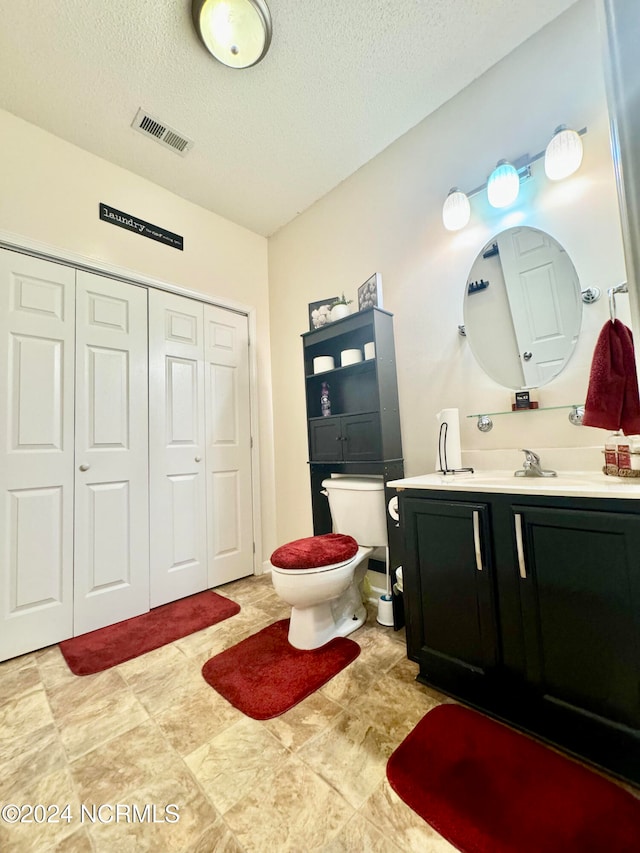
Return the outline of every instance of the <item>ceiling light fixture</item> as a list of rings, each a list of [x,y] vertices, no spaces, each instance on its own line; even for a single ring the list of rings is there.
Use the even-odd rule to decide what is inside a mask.
[[[486,183],[466,193],[456,187],[450,190],[443,205],[442,214],[443,223],[447,230],[455,231],[465,227],[470,219],[470,198],[486,190],[489,203],[494,207],[500,209],[512,204],[518,199],[520,183],[532,176],[531,164],[545,157],[545,173],[550,180],[560,180],[574,174],[582,163],[583,147],[581,137],[587,133],[586,127],[578,131],[569,129],[564,125],[560,125],[555,131],[546,149],[532,156],[524,155],[511,163],[506,160],[500,160]]]
[[[206,48],[217,60],[231,68],[246,68],[257,64],[267,53],[272,38],[272,25],[269,10],[264,0],[192,0],[192,13],[195,29]]]

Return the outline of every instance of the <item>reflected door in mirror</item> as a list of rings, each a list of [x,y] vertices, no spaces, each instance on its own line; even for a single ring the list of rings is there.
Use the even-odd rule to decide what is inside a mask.
[[[545,232],[529,227],[519,227],[506,230],[490,241],[480,252],[471,269],[464,299],[464,317],[468,340],[475,358],[488,375],[500,384],[513,389],[538,387],[549,382],[564,368],[574,350],[580,329],[582,310],[578,277],[571,261],[562,246]],[[488,287],[477,289],[468,285],[481,280],[489,283]]]

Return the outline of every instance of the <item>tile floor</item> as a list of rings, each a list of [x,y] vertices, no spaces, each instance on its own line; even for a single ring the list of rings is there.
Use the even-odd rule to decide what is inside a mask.
[[[392,793],[384,774],[389,754],[429,709],[446,698],[414,682],[418,667],[407,660],[403,634],[377,625],[372,608],[366,625],[350,636],[362,646],[359,658],[313,695],[277,719],[261,722],[245,717],[205,683],[199,670],[212,656],[289,613],[274,594],[269,575],[231,583],[218,591],[241,604],[241,612],[228,620],[97,675],[77,677],[70,672],[56,645],[0,664],[0,806],[7,803],[70,807],[63,819],[50,808],[47,816],[60,818],[58,823],[7,824],[0,819],[0,850],[72,853],[137,851],[200,853],[268,853],[322,851],[327,853],[411,851],[449,853],[454,849]],[[124,811],[116,822],[114,804],[156,805],[144,822],[134,822]],[[166,804],[179,805],[179,821],[164,822]],[[80,803],[89,808],[106,805],[91,822],[91,810],[82,815]]]
[[[206,684],[199,671],[207,659],[289,613],[273,593],[270,575],[234,582],[218,590],[242,605],[241,612],[228,620],[100,674],[76,678],[55,646],[0,664],[0,852],[27,851],[69,853],[126,853],[183,851],[187,853],[310,853],[393,853],[397,851],[452,853],[455,849],[404,804],[389,787],[384,773],[388,756],[429,709],[450,699],[415,682],[418,667],[406,659],[404,633],[378,626],[372,608],[366,625],[350,636],[361,645],[361,656],[322,688],[282,716],[262,723],[243,716]],[[1,819],[3,803],[65,807],[57,823],[8,824]],[[135,822],[125,810],[115,819],[115,804],[131,809],[135,804],[147,820]],[[169,803],[179,806],[179,821],[171,823],[174,810],[163,811]]]

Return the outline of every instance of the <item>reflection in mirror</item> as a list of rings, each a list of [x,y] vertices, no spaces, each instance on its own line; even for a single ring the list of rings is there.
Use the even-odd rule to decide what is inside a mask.
[[[464,322],[468,342],[478,363],[495,382],[512,389],[534,388],[548,383],[561,372],[574,350],[581,326],[582,306],[578,277],[572,262],[563,248],[557,241],[541,230],[524,226],[504,230],[482,248],[470,271],[464,298]]]

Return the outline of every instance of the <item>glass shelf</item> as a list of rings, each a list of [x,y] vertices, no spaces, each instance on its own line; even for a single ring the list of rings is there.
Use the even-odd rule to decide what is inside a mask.
[[[585,404],[565,404],[567,405],[555,406],[551,406],[532,408],[527,408],[508,410],[493,412],[482,412],[475,414],[470,414],[465,417],[469,418],[476,418],[502,415],[509,414],[507,415],[528,411],[530,412],[569,409],[576,409],[581,407]]]
[[[491,418],[494,416],[509,415],[526,412],[538,412],[545,411],[569,409],[569,420],[573,426],[581,426],[584,413],[584,404],[568,404],[566,405],[516,409],[493,412],[487,412],[467,415],[466,418],[477,418],[477,428],[482,432],[487,432],[491,430],[493,426],[493,422]]]

